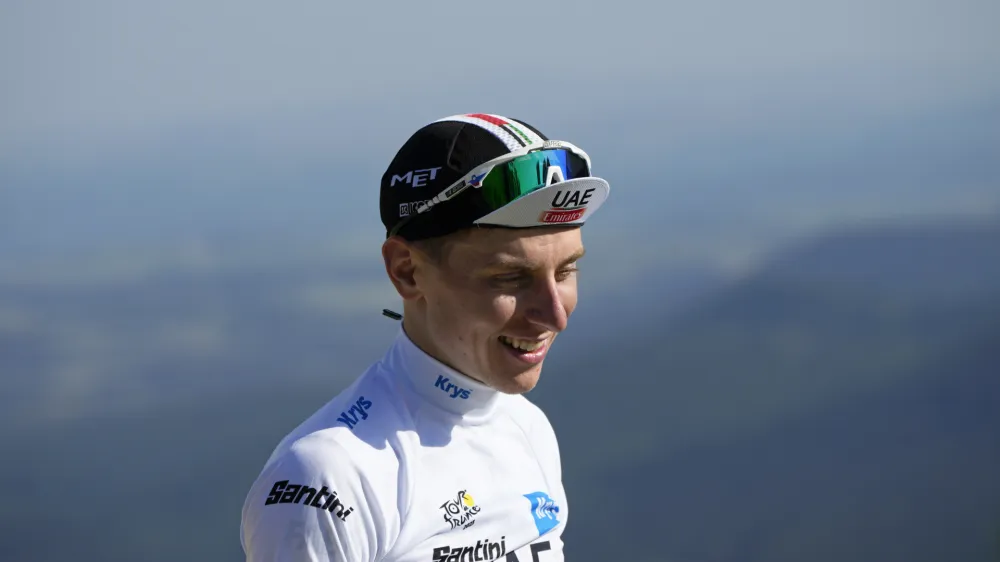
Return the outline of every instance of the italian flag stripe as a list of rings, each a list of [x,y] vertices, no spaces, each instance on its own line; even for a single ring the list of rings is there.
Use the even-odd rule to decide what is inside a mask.
[[[533,144],[533,141],[522,131],[512,123],[508,123],[506,127],[514,132],[528,144]]]
[[[472,118],[481,119],[488,122],[498,126],[508,125],[510,123],[508,121],[500,117],[492,115],[486,114],[477,113],[475,114],[468,114],[467,116]]]
[[[526,146],[540,144],[544,141],[541,137],[529,129],[517,126],[514,122],[504,117],[492,114],[478,113],[455,115],[438,120],[441,121],[457,121],[475,125],[489,132],[502,141],[510,152]]]

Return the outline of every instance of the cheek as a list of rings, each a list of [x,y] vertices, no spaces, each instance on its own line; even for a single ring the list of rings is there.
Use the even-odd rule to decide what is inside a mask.
[[[465,302],[465,311],[470,321],[470,328],[478,333],[492,333],[503,327],[516,313],[517,301],[516,297],[509,295],[498,295],[486,293],[471,294]]]
[[[573,312],[577,304],[578,299],[577,284],[575,278],[562,284],[559,290],[559,296],[566,314],[568,316]]]
[[[490,335],[502,328],[515,313],[517,299],[513,297],[493,295],[485,291],[462,290],[456,286],[449,291],[439,294],[430,308],[439,332],[449,332],[454,339],[466,341],[477,336]]]
[[[493,297],[490,303],[491,309],[491,324],[497,327],[501,327],[517,314],[518,304],[518,300],[515,296],[509,295],[498,295]]]
[[[513,296],[501,296],[480,292],[476,294],[471,294],[463,301],[460,313],[463,317],[461,338],[477,347],[492,339],[507,326],[517,311],[517,299]]]

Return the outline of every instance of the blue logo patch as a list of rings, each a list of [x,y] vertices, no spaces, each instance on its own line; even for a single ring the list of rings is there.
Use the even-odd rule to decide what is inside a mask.
[[[487,173],[480,173],[482,174],[473,175],[469,181],[469,186],[474,187],[479,187],[484,178],[486,177]]]
[[[531,502],[531,513],[540,537],[550,531],[559,524],[558,516],[559,508],[551,498],[545,492],[535,492],[523,495]]]

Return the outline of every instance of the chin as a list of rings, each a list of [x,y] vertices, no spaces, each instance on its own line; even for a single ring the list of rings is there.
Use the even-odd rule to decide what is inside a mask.
[[[492,386],[497,390],[506,394],[523,394],[532,390],[537,384],[540,378],[541,364],[526,371],[511,376],[506,374],[496,377]]]

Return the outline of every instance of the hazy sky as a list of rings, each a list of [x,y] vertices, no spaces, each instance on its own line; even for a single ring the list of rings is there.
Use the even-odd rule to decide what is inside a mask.
[[[640,282],[646,263],[741,263],[774,241],[846,217],[997,208],[996,183],[1000,173],[1000,0],[857,0],[659,1],[491,2],[183,0],[3,0],[0,14],[0,280],[73,284],[128,283],[154,272],[262,265],[279,268],[301,248],[335,248],[340,264],[378,260],[377,182],[389,158],[412,131],[430,120],[454,113],[482,111],[516,116],[587,148],[616,191],[598,219],[588,226],[589,252],[613,282]],[[106,364],[116,354],[88,320],[64,329],[74,355],[50,374],[59,398],[97,387],[91,381],[130,373],[131,366]],[[298,296],[308,306],[379,308],[391,286],[308,285]],[[164,329],[163,346],[214,345],[227,337],[210,318]],[[17,332],[45,325],[48,317],[17,302],[0,309],[0,329]]]
[[[734,88],[757,100],[778,89],[803,89],[815,97],[834,84],[840,95],[864,98],[867,103],[924,103],[943,97],[982,96],[1000,91],[1000,3],[995,0],[888,0],[701,2],[606,1],[473,3],[465,1],[287,2],[178,0],[169,2],[6,0],[0,8],[1,149],[56,138],[107,139],[210,119],[300,115],[349,106],[363,112],[353,117],[407,116],[400,131],[443,113],[504,107],[536,114],[543,110],[571,114],[610,109],[626,99],[671,92],[681,96],[697,82],[700,96],[726,98]]]
[[[617,191],[604,212],[608,228],[671,225],[693,240],[707,240],[742,221],[763,226],[827,224],[837,217],[995,209],[1000,140],[1000,3],[996,0],[910,0],[637,2],[632,0],[557,2],[287,2],[176,0],[169,2],[7,0],[0,7],[0,251],[29,257],[50,251],[168,243],[208,236],[288,236],[297,229],[314,236],[360,230],[378,242],[377,182],[387,162],[409,134],[428,121],[457,112],[484,111],[525,119],[548,133],[584,146]]]

